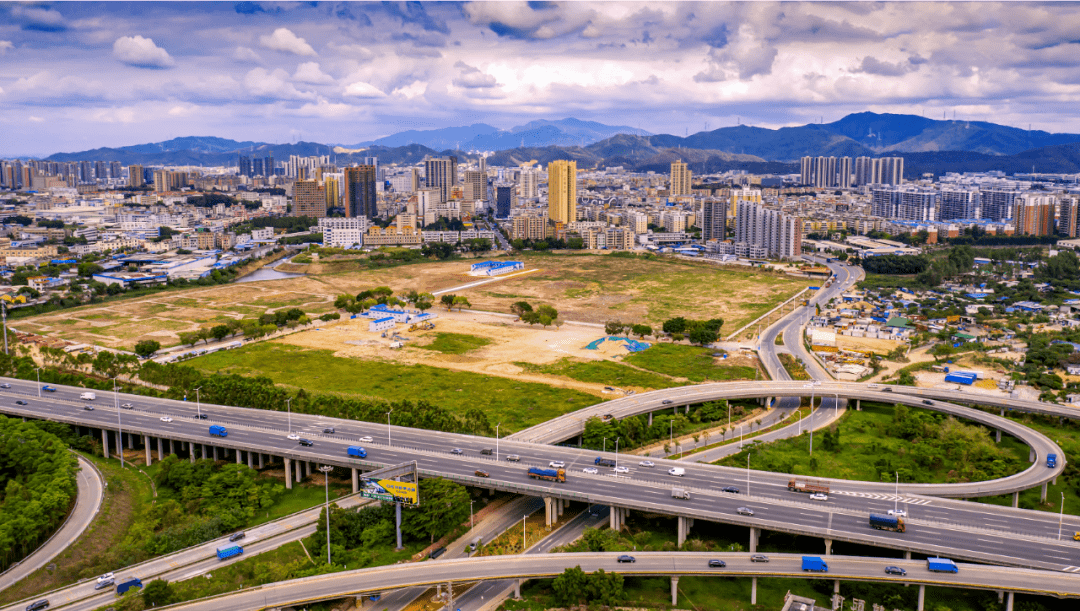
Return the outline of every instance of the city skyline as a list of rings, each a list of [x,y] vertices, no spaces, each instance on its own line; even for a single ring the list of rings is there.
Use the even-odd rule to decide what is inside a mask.
[[[1080,92],[1075,76],[1080,15],[1071,4],[983,3],[526,3],[302,4],[262,3],[70,3],[0,3],[0,126],[6,134],[0,156],[22,156],[160,141],[179,136],[204,135],[279,143],[302,140],[344,144],[366,141],[396,132],[484,122],[504,129],[536,119],[572,117],[678,135],[742,123],[770,127],[832,121],[862,110],[978,120],[1056,132],[1080,131],[1080,121],[1071,110]]]

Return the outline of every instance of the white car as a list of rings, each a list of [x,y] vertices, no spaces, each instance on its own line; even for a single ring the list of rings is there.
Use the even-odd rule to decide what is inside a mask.
[[[298,433],[294,432],[290,432],[287,437],[288,439],[293,440],[298,440],[300,439],[300,435]]]
[[[172,418],[168,416],[162,416],[160,419],[160,421],[168,423],[172,422]]]
[[[133,405],[130,403],[126,403],[119,406],[125,409],[133,409]]]
[[[552,461],[550,462],[549,463],[549,467],[557,469],[565,467],[565,463],[562,461]]]
[[[359,442],[368,443],[369,443],[373,442],[373,438],[370,436],[364,436],[359,439]]]
[[[655,463],[651,461],[646,460],[644,461],[639,462],[639,466],[644,467],[648,467],[650,468],[655,467]]]
[[[624,466],[614,467],[614,473],[617,474],[626,474],[630,472],[629,468]]]
[[[583,472],[589,474],[598,474],[598,469],[597,469],[593,467],[585,467],[587,468],[583,468]]]
[[[829,496],[823,493],[815,493],[810,496],[810,500],[827,501]]]
[[[906,510],[895,509],[897,510],[888,510],[887,514],[890,516],[903,517],[907,516]]]

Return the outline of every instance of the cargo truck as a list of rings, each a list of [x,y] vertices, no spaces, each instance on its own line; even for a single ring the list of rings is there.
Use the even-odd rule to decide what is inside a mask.
[[[96,399],[96,394],[92,392],[83,392],[80,396],[80,400],[84,400],[91,401]]]
[[[821,557],[803,556],[802,559],[802,571],[824,572],[828,572],[828,565]]]
[[[213,425],[209,427],[209,431],[210,435],[223,437],[227,437],[228,433],[224,426],[217,425]]]
[[[129,590],[133,588],[142,588],[143,584],[140,579],[136,578],[131,579],[121,583],[116,586],[116,595],[121,596]]]
[[[1056,454],[1052,453],[1047,455],[1046,467],[1051,468],[1056,468],[1057,464],[1057,459]]]
[[[216,553],[219,560],[223,560],[243,554],[243,548],[237,545],[230,546],[216,549]]]
[[[684,499],[685,500],[690,500],[690,492],[687,490],[679,488],[672,488],[672,498]]]
[[[529,477],[536,479],[565,483],[565,469],[561,468],[557,469],[529,468],[528,473]]]
[[[821,493],[827,495],[830,491],[828,483],[822,481],[802,479],[797,478],[789,480],[787,488],[791,491],[806,493]]]
[[[362,447],[356,446],[349,446],[347,449],[347,453],[349,456],[361,458],[366,458],[367,454],[366,449]]]
[[[932,557],[927,559],[927,567],[930,572],[939,572],[958,573],[958,568],[952,560],[945,558],[938,558]]]
[[[606,467],[612,467],[616,466],[615,460],[601,457],[597,457],[594,462],[595,466]]]
[[[869,523],[873,528],[881,530],[887,530],[901,533],[905,532],[905,525],[903,517],[877,514],[870,514],[869,519]]]

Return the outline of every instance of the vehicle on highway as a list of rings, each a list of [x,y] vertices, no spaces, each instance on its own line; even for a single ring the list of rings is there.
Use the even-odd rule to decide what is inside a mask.
[[[644,467],[650,468],[655,467],[655,463],[651,461],[646,460],[638,463],[639,466]]]
[[[597,457],[594,461],[594,465],[602,467],[613,467],[616,465],[616,461],[613,459],[601,457]]]
[[[198,419],[204,419],[202,420],[208,419],[208,414],[206,413],[200,413],[192,417]]]
[[[754,514],[753,510],[749,508],[745,507],[737,507],[737,513],[741,515],[749,516],[753,516]]]
[[[91,405],[84,405],[83,408],[83,410],[88,411],[93,411],[94,409],[95,408]]]
[[[868,384],[867,387],[869,389],[876,389],[879,387],[878,384],[875,384],[871,383],[873,384]]]
[[[674,498],[686,500],[690,500],[690,492],[687,490],[679,488],[673,488],[671,494],[672,498]]]
[[[906,529],[904,521],[902,517],[876,514],[871,513],[869,516],[869,525],[874,528],[880,530],[885,530],[903,533]]]
[[[828,483],[823,481],[798,478],[790,479],[787,485],[789,491],[814,494],[817,493],[828,494],[830,490]]]
[[[367,458],[367,452],[365,448],[358,446],[349,446],[347,449],[347,455],[350,456],[360,458]]]
[[[604,414],[602,417],[602,421],[605,422],[609,422],[614,419],[614,415],[612,414]]]
[[[219,560],[223,560],[243,554],[243,548],[237,545],[233,545],[215,549]]]
[[[663,405],[668,405],[673,403],[673,400],[669,399],[665,399],[661,401]]]
[[[802,563],[801,567],[804,572],[828,572],[828,565],[822,558],[811,556],[802,556]]]
[[[7,383],[2,383],[4,384],[0,384],[0,388],[6,389],[10,389],[11,388],[11,384]]]
[[[493,449],[491,448],[483,448],[480,452],[481,455],[493,455]]]
[[[884,570],[886,574],[905,576],[907,575],[906,569],[900,567],[894,566],[886,566]]]
[[[764,562],[766,563],[770,561],[769,557],[765,555],[761,554],[753,554],[750,558],[750,562]]]
[[[481,477],[485,478],[490,477],[490,475],[487,471],[481,470],[476,470],[473,474],[477,477]]]
[[[556,469],[560,469],[565,467],[565,463],[562,461],[550,461],[549,463],[549,467]]]
[[[55,392],[58,390],[54,387],[52,387],[47,385],[42,387],[42,390],[46,392]]]
[[[313,441],[308,439],[302,438],[298,440],[299,445],[307,447],[312,447],[313,445]]]
[[[815,493],[810,495],[810,500],[827,501],[828,499],[828,495],[823,493]]]
[[[906,510],[902,509],[896,509],[892,510],[888,510],[886,515],[892,516],[903,517],[907,516]]]
[[[708,562],[708,568],[722,568],[726,567],[726,563],[722,560],[718,559],[710,559]]]
[[[246,536],[246,532],[238,532],[229,537],[229,542],[235,542],[244,539]]]
[[[927,558],[927,569],[932,572],[939,572],[958,573],[958,567],[951,559],[935,557]]]
[[[721,491],[727,493],[732,493],[736,494],[740,493],[740,489],[738,487],[732,486],[726,486],[728,487],[724,487]]]
[[[521,459],[519,455],[515,454],[511,454],[507,455],[506,460],[512,462],[519,462]]]
[[[680,476],[680,477],[685,475],[685,469],[680,467],[674,467],[668,470],[669,475],[676,476]]]
[[[373,442],[373,438],[370,436],[363,436],[365,437],[361,437],[358,441],[368,443]]]
[[[93,588],[96,590],[100,590],[110,588],[115,585],[115,580],[111,578],[104,580],[98,580]]]
[[[103,581],[110,580],[114,579],[115,576],[113,572],[108,572],[96,578],[98,583]]]
[[[121,408],[130,410],[133,409],[133,405],[130,403],[125,403],[120,405]]]
[[[884,392],[892,392],[892,388],[887,386],[881,389]]]
[[[93,392],[84,392],[80,394],[80,400],[91,401],[96,400],[96,394]]]
[[[30,604],[26,607],[26,611],[38,611],[43,610],[49,608],[49,602],[47,599],[43,599]]]
[[[1057,464],[1057,457],[1055,453],[1051,453],[1047,455],[1046,467],[1051,468],[1056,468]]]
[[[463,455],[465,451],[461,448],[453,448],[450,452],[451,454],[458,455]]]
[[[18,400],[14,403],[16,403],[16,405],[20,405],[23,406],[28,405],[28,402],[24,400]]]
[[[142,588],[144,583],[138,578],[133,578],[116,585],[116,595],[121,596],[133,588]]]
[[[925,405],[930,405],[932,406],[934,404],[933,401],[929,400],[924,400],[921,402]]]
[[[445,553],[447,551],[445,547],[441,547],[432,551],[429,555],[429,559],[435,560]]]
[[[294,432],[290,432],[287,436],[288,439],[295,441],[300,439],[300,435],[298,433]]]
[[[328,427],[323,429],[323,433],[326,434],[335,434],[336,431],[334,427]]]
[[[623,554],[617,557],[617,563],[636,563],[636,558],[630,555]]]
[[[565,471],[563,468],[555,469],[531,468],[527,470],[527,475],[531,478],[562,483],[566,482]]]
[[[624,466],[618,466],[613,469],[614,473],[617,474],[626,474],[630,472],[629,468]]]
[[[160,416],[160,421],[168,423],[170,423],[174,420],[171,417],[167,416],[162,416],[161,418]]]
[[[598,474],[598,469],[594,467],[585,467],[584,469],[583,467],[583,472],[589,474]]]

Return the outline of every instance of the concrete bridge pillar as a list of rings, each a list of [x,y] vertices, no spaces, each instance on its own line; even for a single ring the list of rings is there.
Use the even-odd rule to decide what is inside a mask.
[[[351,471],[352,486],[352,490],[354,494],[359,492],[359,473],[356,468],[352,468]],[[260,455],[260,468],[261,466],[261,457]]]
[[[1002,432],[999,428],[997,431],[996,429],[996,442],[999,443],[1001,442]]]
[[[693,524],[693,520],[691,518],[679,517],[677,518],[678,524],[678,546],[682,546],[688,537],[689,531]]]
[[[856,411],[861,411],[861,399],[856,399]]]
[[[840,580],[834,580],[834,594],[839,594],[840,592]]]
[[[618,508],[612,505],[609,509],[609,528],[613,530],[617,531],[619,527],[618,524]]]
[[[517,579],[514,583],[514,598],[519,601],[521,597],[520,591],[522,579]]]
[[[150,466],[152,462],[152,446],[149,436],[143,435],[143,443],[145,450],[145,465]]]
[[[1041,503],[1045,503],[1047,499],[1048,483],[1044,482],[1041,487]]]
[[[825,545],[825,555],[831,555],[832,541],[831,539],[824,539]]]
[[[195,452],[195,444],[189,441],[188,443],[189,462],[194,463],[196,459]]]
[[[925,585],[920,585],[919,588],[917,608],[917,611],[924,611],[925,593]]]
[[[753,553],[757,551],[756,550],[757,545],[759,536],[759,529],[755,527],[751,527],[750,529],[749,552]]]
[[[1013,611],[1014,597],[1014,592],[1007,592],[1006,603],[1005,607],[1006,611]]]
[[[236,464],[242,464],[242,454],[243,454],[242,450],[236,448],[235,453]]]
[[[134,447],[134,435],[130,433],[128,434],[127,435],[127,448],[130,450],[136,449]]]
[[[648,425],[651,427],[653,424],[653,413],[651,412],[649,412],[648,417]]]
[[[757,577],[752,577],[751,601],[751,605],[756,605],[757,587]]]
[[[215,461],[220,459],[220,448],[217,446],[213,446],[213,457]]]
[[[999,602],[999,603],[1003,603],[1004,601],[1004,594],[1005,594],[1003,590],[998,590],[1000,591],[997,591]]]
[[[293,485],[292,460],[288,458],[284,458],[285,468],[285,475],[286,485],[287,489],[292,489]]]
[[[264,459],[265,455],[262,452],[258,453],[258,469],[261,469],[260,470],[264,468]]]
[[[247,465],[249,469],[254,469],[254,458],[253,454],[249,451],[247,453]]]
[[[1012,506],[1015,508],[1018,508],[1019,496],[1019,491],[1013,493],[1013,502]]]
[[[905,551],[905,560],[911,560],[911,551]]]
[[[106,429],[101,429],[102,442],[103,448],[103,455],[106,460],[110,457],[109,446],[109,431]]]
[[[679,577],[675,576],[671,576],[671,603],[673,607],[677,605],[678,593],[678,583]]]
[[[555,499],[548,497],[543,498],[545,509],[545,524],[549,529],[556,520],[556,510],[554,504]]]
[[[163,442],[162,438],[158,437],[156,440],[157,442],[158,460],[160,461],[164,459]]]
[[[1057,478],[1056,475],[1051,482],[1051,484],[1056,486],[1056,482]]]

